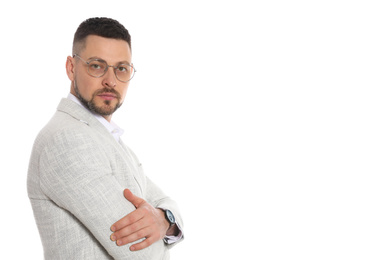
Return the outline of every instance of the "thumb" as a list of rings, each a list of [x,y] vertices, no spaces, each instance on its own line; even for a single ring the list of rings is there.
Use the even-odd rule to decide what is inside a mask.
[[[125,189],[124,191],[124,195],[126,199],[130,202],[137,208],[144,202],[146,202],[141,198],[139,197],[134,195],[129,189]]]

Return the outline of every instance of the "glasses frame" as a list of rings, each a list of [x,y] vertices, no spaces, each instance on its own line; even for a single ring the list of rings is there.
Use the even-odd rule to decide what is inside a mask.
[[[128,82],[134,77],[136,70],[133,65],[132,63],[131,65],[129,64],[122,63],[119,65],[126,65],[132,68],[133,69],[133,73],[130,79],[126,81],[120,80],[117,75],[116,71],[118,68],[117,66],[109,65],[106,61],[99,59],[93,59],[89,61],[86,61],[77,54],[74,54],[73,57],[77,57],[82,61],[87,64],[87,71],[90,76],[97,78],[99,78],[105,75],[109,68],[110,67],[112,67],[115,75],[118,80],[125,83]],[[106,67],[103,74],[99,76],[95,76],[91,74],[89,70],[89,66],[92,61],[97,61],[102,62],[106,64]]]

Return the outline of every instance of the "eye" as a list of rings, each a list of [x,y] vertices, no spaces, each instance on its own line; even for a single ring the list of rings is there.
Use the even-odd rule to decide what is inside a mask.
[[[104,71],[106,66],[103,62],[97,61],[91,61],[89,64],[89,69],[95,71]]]
[[[118,73],[127,73],[129,70],[127,65],[122,64],[118,66],[117,69]]]
[[[102,67],[98,64],[90,64],[90,67],[93,69],[99,69]]]

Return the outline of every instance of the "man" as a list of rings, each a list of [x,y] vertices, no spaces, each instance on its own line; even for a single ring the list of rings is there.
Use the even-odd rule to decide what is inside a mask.
[[[28,192],[43,245],[45,259],[169,259],[168,249],[182,239],[182,221],[175,203],[163,194],[161,190],[144,175],[141,165],[134,153],[119,139],[123,131],[111,121],[112,114],[121,106],[125,98],[129,83],[134,75],[135,70],[131,60],[131,40],[128,31],[117,21],[107,18],[92,18],[81,23],[75,34],[73,45],[73,56],[67,57],[66,68],[67,74],[71,82],[71,90],[67,99],[62,99],[53,118],[41,131],[35,141],[30,162],[28,176]]]

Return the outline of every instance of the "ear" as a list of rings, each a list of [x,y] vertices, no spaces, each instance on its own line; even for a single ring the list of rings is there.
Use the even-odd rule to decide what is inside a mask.
[[[72,81],[74,80],[75,76],[75,69],[74,58],[73,58],[70,56],[67,57],[66,66],[66,72],[68,76],[68,78]]]

